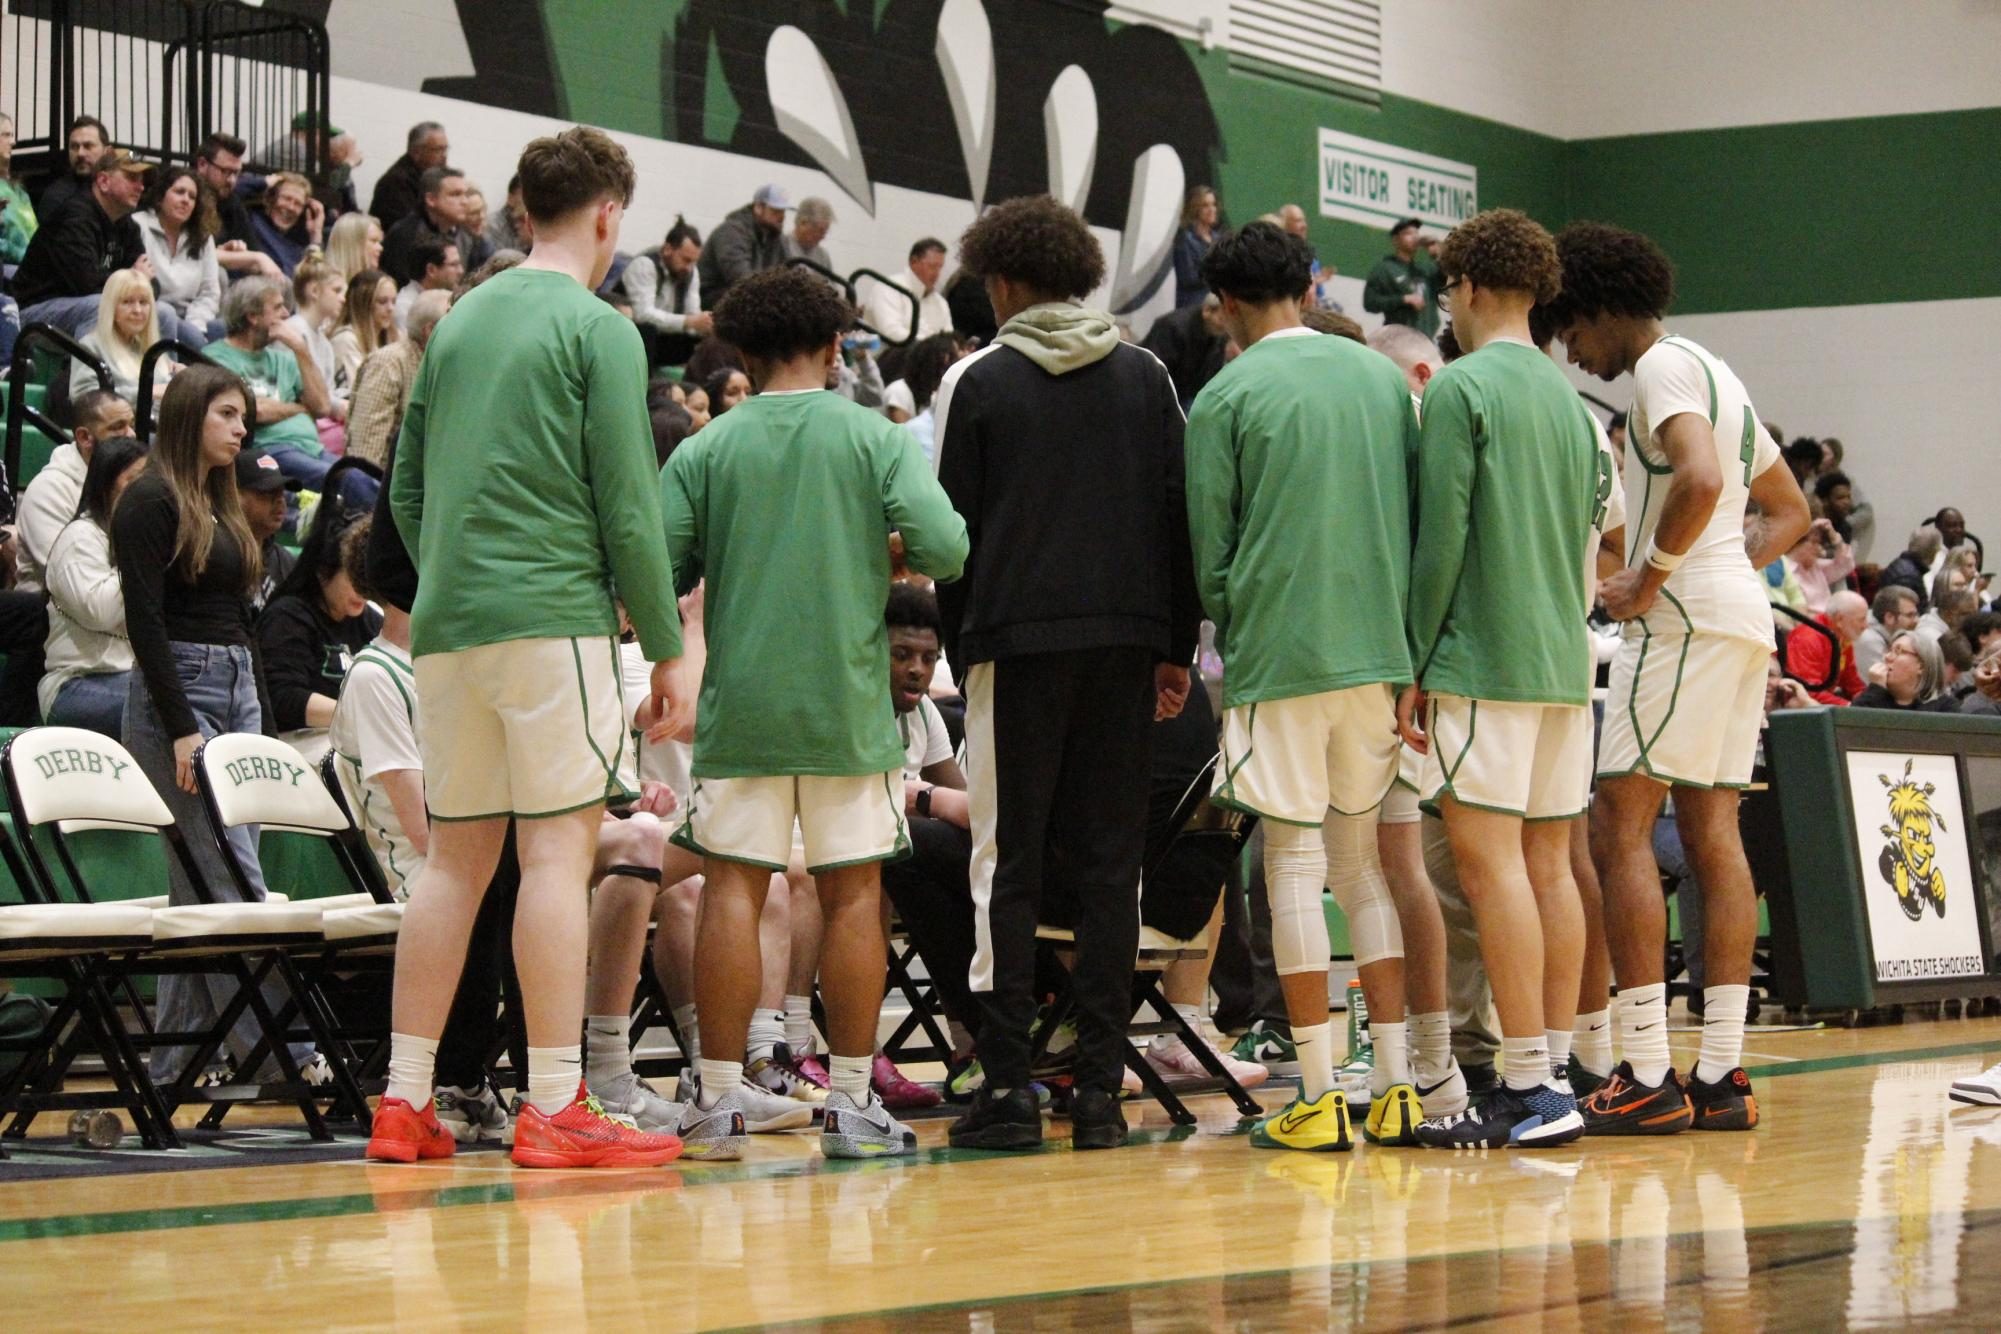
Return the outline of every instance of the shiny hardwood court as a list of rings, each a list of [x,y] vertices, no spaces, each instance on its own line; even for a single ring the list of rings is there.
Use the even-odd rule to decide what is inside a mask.
[[[490,1152],[412,1168],[341,1162],[8,1183],[0,1163],[0,1323],[11,1329],[387,1328],[714,1329],[799,1322],[836,1330],[1425,1329],[1452,1326],[1600,1329],[1996,1328],[2001,1314],[2001,1111],[1948,1103],[1946,1084],[2001,1057],[2001,1019],[1844,1031],[1750,1032],[1746,1052],[1767,1121],[1755,1134],[1587,1142],[1546,1153],[1458,1154],[1402,1149],[1314,1157],[1251,1150],[1224,1099],[1198,1099],[1203,1124],[1186,1132],[1133,1108],[1136,1144],[1122,1151],[1073,1156],[1061,1121],[1041,1154],[1002,1158],[944,1148],[945,1121],[921,1122],[923,1151],[912,1161],[826,1163],[811,1137],[762,1137],[747,1162],[622,1172],[523,1173]]]

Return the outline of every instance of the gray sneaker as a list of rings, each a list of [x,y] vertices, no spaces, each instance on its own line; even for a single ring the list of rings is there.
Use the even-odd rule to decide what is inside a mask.
[[[810,1127],[823,1113],[823,1105],[799,1101],[768,1090],[745,1076],[739,1096],[747,1130],[752,1134],[779,1132]]]
[[[720,1097],[712,1107],[702,1108],[699,1101],[685,1105],[679,1133],[683,1143],[682,1157],[697,1161],[733,1161],[741,1158],[747,1139],[746,1120],[741,1090],[731,1090]]]
[[[822,1134],[822,1153],[829,1158],[870,1158],[910,1154],[916,1151],[916,1135],[893,1118],[873,1090],[869,1093],[866,1105],[859,1105],[847,1094],[835,1090],[829,1092],[825,1106]]]
[[[676,1134],[688,1104],[670,1101],[662,1097],[635,1073],[629,1071],[590,1090],[609,1115],[630,1120],[638,1131],[654,1134]]]
[[[476,1090],[468,1090],[454,1086],[439,1086],[434,1093],[435,1111],[440,1124],[451,1133],[455,1141],[461,1144],[506,1142],[510,1123],[509,1115],[490,1086],[482,1083]]]

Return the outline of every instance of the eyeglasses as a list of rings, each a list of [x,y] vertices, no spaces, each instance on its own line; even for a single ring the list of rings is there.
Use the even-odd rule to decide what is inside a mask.
[[[1452,289],[1469,281],[1462,275],[1451,279],[1443,284],[1437,291],[1437,299],[1441,305],[1449,305]]]

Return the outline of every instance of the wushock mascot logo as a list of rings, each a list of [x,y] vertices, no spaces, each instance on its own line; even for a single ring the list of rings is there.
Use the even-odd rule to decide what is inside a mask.
[[[1934,829],[1945,830],[1945,821],[1933,808],[1931,800],[1936,786],[1928,781],[1921,785],[1911,778],[1913,762],[1907,758],[1901,781],[1893,781],[1889,774],[1877,775],[1887,791],[1888,814],[1893,822],[1880,828],[1888,843],[1880,853],[1878,865],[1883,879],[1891,887],[1903,912],[1911,921],[1919,920],[1928,902],[1942,919],[1946,910],[1946,885],[1944,872],[1937,863]]]

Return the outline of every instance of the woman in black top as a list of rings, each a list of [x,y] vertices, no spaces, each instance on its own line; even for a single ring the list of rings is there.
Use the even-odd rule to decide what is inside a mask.
[[[327,750],[327,735],[341,686],[354,657],[380,630],[382,618],[355,589],[342,564],[343,540],[355,521],[343,507],[324,496],[295,567],[270,600],[256,626],[275,730],[315,764]]]
[[[261,576],[260,553],[237,496],[234,463],[247,430],[252,395],[237,375],[203,363],[174,377],[160,405],[156,442],[143,475],[128,487],[112,515],[111,543],[124,594],[127,628],[135,660],[125,711],[124,743],[170,807],[207,885],[219,897],[234,897],[233,881],[221,860],[195,781],[193,757],[204,738],[226,732],[259,733],[263,727],[251,633],[250,596]],[[234,980],[221,975],[165,975],[160,978],[158,1028],[183,1033],[208,1028],[234,995]],[[255,834],[245,826],[227,835],[256,900],[266,897]],[[167,858],[171,904],[202,903],[177,858]],[[240,1061],[261,1034],[247,1014],[230,1033],[229,1048]],[[178,1076],[182,1050],[164,1046],[152,1054],[155,1079]],[[310,1045],[292,1049],[301,1067],[319,1062]],[[285,999],[273,983],[270,994],[274,1009]]]
[[[1865,688],[1853,701],[1852,707],[1931,712],[1960,712],[1959,700],[1944,692],[1944,671],[1941,651],[1936,640],[1915,632],[1903,632],[1893,638],[1880,664],[1882,680]]]

